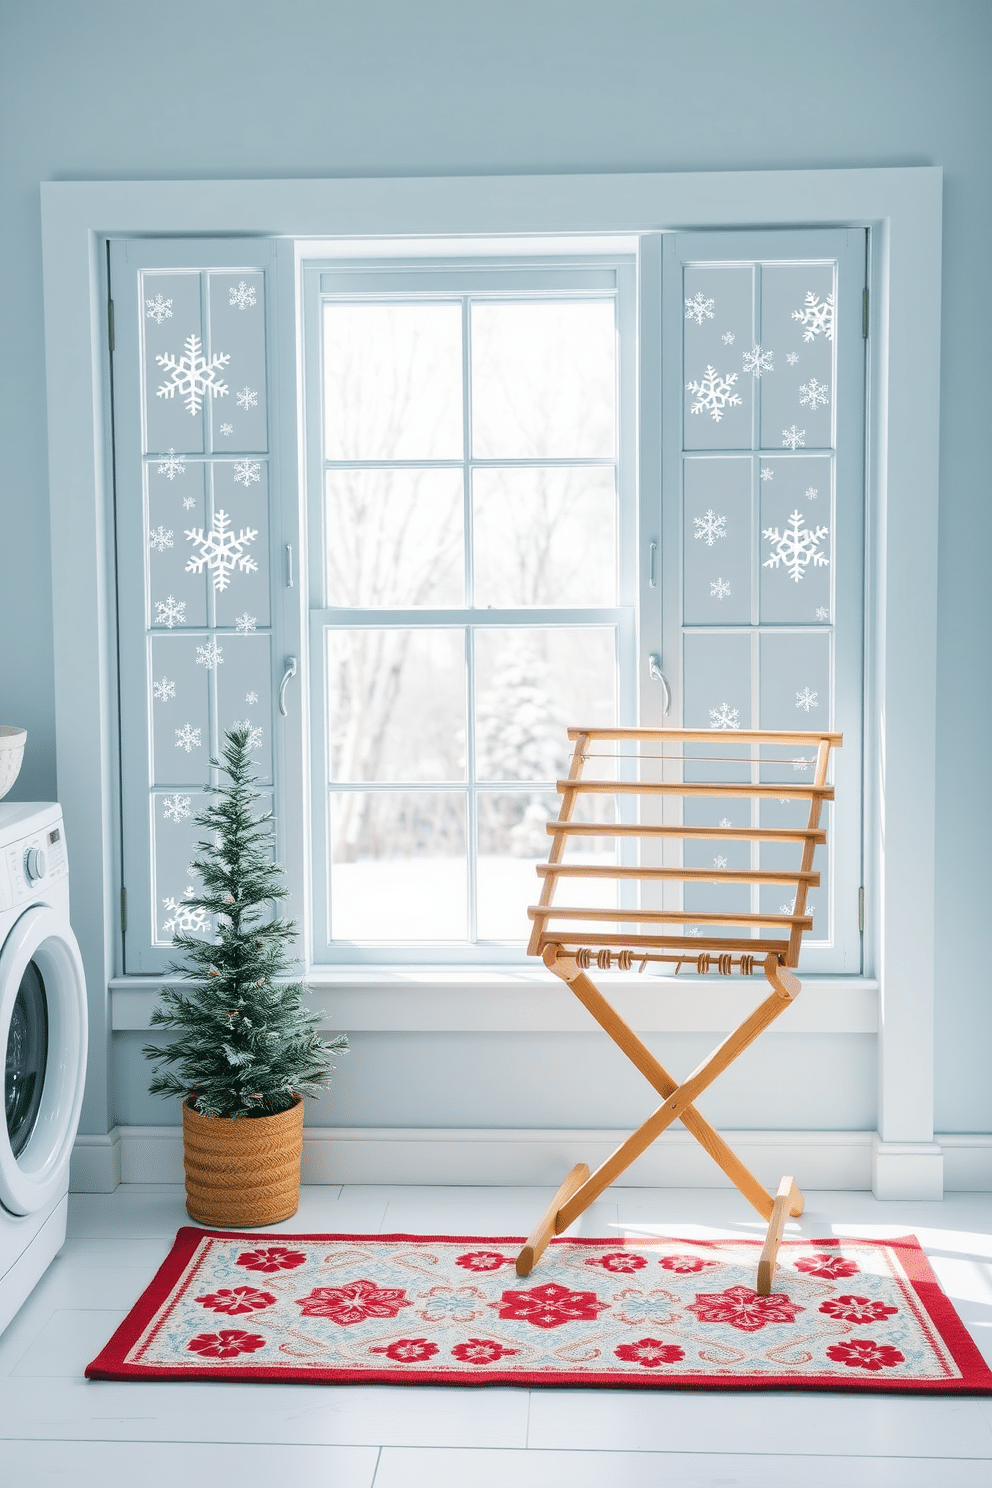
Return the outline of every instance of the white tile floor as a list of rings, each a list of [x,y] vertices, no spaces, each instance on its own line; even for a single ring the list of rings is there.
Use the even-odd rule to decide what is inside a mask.
[[[992,1397],[951,1398],[449,1388],[86,1382],[82,1373],[154,1272],[186,1217],[179,1186],[122,1186],[112,1195],[73,1195],[66,1247],[0,1341],[0,1483],[110,1488],[172,1488],[181,1480],[226,1488],[281,1479],[344,1488],[633,1488],[826,1488],[988,1488],[992,1481]],[[807,1211],[792,1233],[884,1236],[915,1232],[976,1341],[992,1364],[992,1195],[953,1195],[941,1203],[879,1203],[866,1193],[807,1194]],[[373,1187],[309,1187],[286,1231],[520,1234],[528,1230],[551,1195],[536,1189]],[[577,1232],[716,1236],[759,1233],[742,1200],[730,1190],[652,1190],[614,1189],[578,1225]]]

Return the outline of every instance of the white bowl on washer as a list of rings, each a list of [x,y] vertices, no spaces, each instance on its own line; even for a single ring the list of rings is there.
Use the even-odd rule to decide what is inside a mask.
[[[0,798],[4,797],[12,787],[18,775],[22,761],[28,732],[21,727],[0,725]]]

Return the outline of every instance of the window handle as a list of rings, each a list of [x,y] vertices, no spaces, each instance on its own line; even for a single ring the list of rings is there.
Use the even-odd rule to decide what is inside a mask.
[[[288,682],[297,674],[297,658],[289,655],[285,660],[285,669],[279,689],[278,700],[279,711],[282,716],[287,716],[288,712],[285,702],[285,693]]]
[[[670,686],[660,666],[660,657],[656,654],[651,654],[648,659],[648,667],[651,680],[661,683],[663,690],[663,716],[667,717],[671,711],[672,696]]]
[[[657,587],[656,570],[657,542],[651,542],[649,548],[649,572],[648,579],[649,587],[653,589]]]

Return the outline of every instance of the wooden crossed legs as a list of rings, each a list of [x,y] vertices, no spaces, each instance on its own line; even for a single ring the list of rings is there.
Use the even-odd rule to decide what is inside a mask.
[[[664,1099],[663,1103],[593,1174],[583,1162],[572,1169],[516,1259],[516,1273],[527,1277],[553,1236],[564,1231],[677,1118],[691,1132],[763,1218],[770,1222],[758,1269],[757,1294],[769,1296],[786,1215],[800,1216],[805,1203],[792,1177],[783,1178],[775,1200],[695,1107],[692,1102],[735,1060],[794,999],[802,985],[773,953],[767,956],[763,967],[772,992],[679,1086],[578,965],[575,956],[552,944],[542,954],[549,968],[566,981],[584,1006]]]

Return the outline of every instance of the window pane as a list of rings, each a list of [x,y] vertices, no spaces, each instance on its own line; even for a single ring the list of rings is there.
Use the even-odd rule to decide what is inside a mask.
[[[323,358],[326,459],[337,460],[460,458],[462,454],[462,397],[461,308],[459,304],[358,304],[325,304]]]
[[[465,702],[465,652],[463,630],[371,628],[327,631],[330,778],[340,781],[464,780]]]
[[[484,792],[478,795],[478,936],[480,940],[526,941],[531,929],[526,907],[537,903],[543,885],[535,869],[547,861],[551,840],[545,823],[558,817],[560,797],[543,793]],[[555,901],[576,906],[612,907],[616,902],[616,881],[568,878],[560,883]],[[615,839],[569,837],[565,860],[569,864],[607,865],[615,862]],[[612,820],[614,814],[612,797],[588,797],[581,800],[575,818]]]
[[[464,603],[463,484],[460,470],[353,470],[327,471],[325,521],[327,600],[330,606],[399,607],[460,605]]]
[[[467,937],[465,799],[461,792],[332,792],[330,795],[331,872],[330,880],[332,936],[338,940],[413,941],[463,940]]]
[[[573,725],[611,726],[616,720],[616,642],[613,627],[481,629],[476,632],[476,775],[481,780],[527,781],[554,780],[564,773],[571,752],[566,730]]]
[[[578,456],[614,458],[616,439],[616,339],[613,301],[551,301],[517,304],[476,302],[472,307],[472,395],[473,453],[476,458],[566,458]]]
[[[613,469],[600,467],[477,469],[473,478],[475,603],[480,606],[614,605],[617,599],[616,509],[617,502]]]

